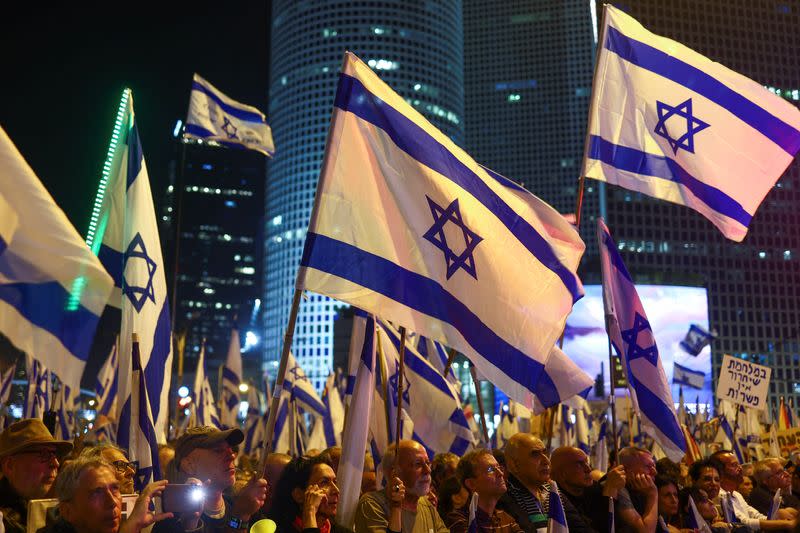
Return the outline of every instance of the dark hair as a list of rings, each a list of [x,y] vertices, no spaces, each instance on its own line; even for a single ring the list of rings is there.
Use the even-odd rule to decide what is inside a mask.
[[[655,476],[654,482],[657,489],[659,489],[670,484],[675,485],[676,489],[680,489],[679,485],[676,479],[670,476],[661,475],[660,473]]]
[[[451,452],[443,452],[435,455],[431,463],[431,477],[433,485],[438,489],[445,479],[445,475],[447,470],[447,464],[454,461],[457,463],[459,459],[457,455]]]
[[[703,459],[692,464],[689,471],[692,481],[696,483],[699,480],[702,470],[706,468],[712,468],[717,470],[718,475],[721,475],[721,465],[718,461],[711,459]]]
[[[680,465],[672,461],[668,458],[664,457],[656,462],[656,469],[657,473],[664,476],[671,477],[677,480],[681,479],[681,472]]]
[[[292,493],[295,488],[306,489],[314,467],[320,464],[331,465],[324,457],[317,456],[313,457],[304,457],[296,458],[289,462],[277,483],[267,517],[274,520],[278,526],[278,530],[282,530],[293,531],[292,522],[302,511],[302,507],[292,498]]]
[[[679,527],[688,528],[690,523],[688,517],[691,512],[689,508],[689,497],[691,496],[693,500],[697,503],[701,490],[708,499],[708,495],[705,490],[697,487],[688,487],[679,491],[679,509],[680,523]]]
[[[459,479],[455,477],[444,479],[440,485],[437,496],[438,498],[438,504],[437,509],[440,516],[447,516],[452,511],[456,510],[453,505],[453,497],[461,491],[463,487]]]

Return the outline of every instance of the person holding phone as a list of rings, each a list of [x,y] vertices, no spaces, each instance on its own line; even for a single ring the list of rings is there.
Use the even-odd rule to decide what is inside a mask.
[[[337,509],[339,496],[336,475],[326,456],[293,459],[286,467],[275,490],[271,508],[268,515],[277,525],[276,533],[353,533],[349,529],[335,524],[334,519]]]
[[[244,440],[244,433],[238,429],[221,430],[208,426],[190,428],[175,443],[175,455],[169,478],[170,483],[201,485],[203,492],[201,512],[191,507],[193,501],[200,494],[192,489],[176,493],[172,499],[181,508],[175,509],[176,517],[157,523],[153,529],[153,533],[193,532],[212,533],[236,532],[249,529],[250,520],[265,503],[268,482],[262,478],[254,478],[232,498],[229,493],[235,482],[235,453],[233,448]],[[171,510],[165,506],[164,511]]]

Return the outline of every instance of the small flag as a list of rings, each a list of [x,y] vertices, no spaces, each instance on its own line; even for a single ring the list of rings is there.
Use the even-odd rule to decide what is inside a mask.
[[[323,449],[341,445],[341,439],[344,423],[344,408],[336,383],[337,375],[335,372],[331,372],[326,380],[326,384],[323,393],[322,402],[326,409],[325,414],[317,419],[309,436],[307,447],[310,449]]]
[[[259,453],[264,445],[264,429],[265,423],[261,411],[257,388],[252,385],[248,388],[248,408],[246,417],[244,430],[245,438],[243,445],[244,453],[249,454]]]
[[[467,533],[478,533],[478,525],[476,517],[478,504],[478,493],[473,491],[470,501],[469,507],[468,522]]]
[[[687,385],[687,386],[698,389],[702,389],[705,381],[705,373],[691,369],[675,362],[673,369],[673,384]]]
[[[241,148],[254,150],[271,157],[275,152],[271,130],[264,115],[257,108],[240,103],[228,97],[195,72],[193,80],[184,136],[188,138],[214,141],[229,148]]]
[[[692,324],[684,339],[680,343],[681,348],[688,353],[694,356],[699,355],[703,348],[709,345],[715,336],[699,326]]]
[[[604,24],[596,67],[584,162],[583,175],[694,209],[710,220],[728,239],[743,241],[751,220],[763,199],[793,160],[800,147],[800,111],[759,84],[703,56],[679,43],[651,33],[633,18],[612,6],[605,5]]]
[[[693,529],[701,533],[711,533],[711,529],[705,519],[700,514],[696,507],[693,497],[689,495],[688,500],[690,508],[690,513],[687,514],[687,526],[689,529]]]
[[[50,411],[50,404],[52,396],[52,382],[49,370],[39,361],[26,353],[25,355],[26,363],[26,372],[28,379],[27,393],[24,399],[23,408],[23,418],[43,418],[45,412]]]
[[[548,533],[569,533],[569,530],[563,506],[556,482],[552,478],[549,483],[550,487],[548,513]]]
[[[221,428],[219,417],[210,384],[207,376],[205,372],[205,341],[203,341],[197,363],[193,393],[194,397],[195,421],[195,426],[211,426]]]
[[[239,416],[240,396],[239,387],[242,381],[242,362],[241,349],[238,330],[234,327],[232,330],[226,362],[222,371],[222,381],[220,389],[221,400],[220,421],[223,427],[231,428],[239,427],[238,416]]]
[[[678,422],[671,391],[659,355],[652,329],[632,279],[602,218],[597,218],[597,225],[603,280],[603,293],[608,334],[612,344],[621,358],[627,377],[632,403],[647,432],[652,435],[672,461],[679,462],[685,454],[686,446],[684,435]]]
[[[608,533],[615,533],[615,512],[614,499],[610,497],[608,499]]]
[[[117,405],[116,405],[119,375],[118,368],[118,345],[119,343],[118,338],[113,344],[108,357],[99,371],[95,387],[96,399],[96,410],[97,416],[116,416],[117,410]]]
[[[609,466],[609,458],[607,437],[608,435],[608,419],[604,418],[600,426],[597,440],[594,451],[593,460],[593,465],[594,469],[604,472],[608,470]]]
[[[584,294],[576,270],[585,247],[577,232],[555,209],[505,178],[482,167],[430,123],[353,54],[348,52],[340,75],[325,161],[298,275],[298,287],[337,298],[455,349],[473,361],[480,373],[525,407],[532,407],[534,394],[546,408],[585,389],[570,391],[559,389],[544,367],[550,357],[557,363],[569,358],[552,351],[574,302]]]
[[[75,412],[75,400],[76,396],[68,385],[61,383],[59,379],[59,385],[60,389],[57,394],[56,408],[58,419],[54,436],[57,440],[63,440],[72,441],[74,434]]]
[[[0,197],[3,203],[0,254],[0,329],[19,350],[36,356],[43,366],[57,372],[68,385],[78,389],[99,320],[110,294],[114,282],[23,158],[4,130],[0,126]],[[71,294],[76,286],[83,290]]]

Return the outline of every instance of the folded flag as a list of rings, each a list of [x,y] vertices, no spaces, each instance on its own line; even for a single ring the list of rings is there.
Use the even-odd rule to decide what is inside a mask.
[[[545,407],[557,404],[562,397],[580,392],[558,389],[544,368],[574,302],[583,295],[583,287],[575,272],[585,247],[576,230],[555,209],[505,178],[483,168],[381,80],[364,62],[347,52],[339,82],[322,172],[305,244],[297,287],[337,298],[453,348],[472,360],[481,374],[522,405],[530,408],[535,394]]]
[[[240,103],[228,97],[195,72],[193,79],[189,108],[183,137],[214,141],[226,147],[251,149],[271,157],[275,151],[271,130],[264,115],[257,108]]]
[[[611,342],[622,361],[627,377],[632,403],[647,433],[653,436],[671,461],[678,462],[683,458],[686,450],[685,438],[678,421],[670,387],[663,368],[652,329],[632,279],[602,218],[598,218],[597,225],[603,282],[603,293],[608,333]]]
[[[0,126],[0,194],[2,213],[0,230],[0,329],[19,350],[35,356],[44,366],[53,370],[71,387],[78,389],[98,323],[112,289],[112,279],[58,206]],[[78,293],[70,294],[78,284],[83,289]]]
[[[606,4],[600,51],[596,66],[584,162],[583,175],[691,208],[706,216],[728,239],[743,241],[751,220],[764,197],[773,187],[800,148],[800,111],[759,84],[701,55],[677,42],[651,33],[633,18],[616,8]]]
[[[704,384],[706,375],[703,372],[694,370],[679,364],[676,362],[673,369],[673,384],[687,385],[687,386],[698,389],[702,389]]]

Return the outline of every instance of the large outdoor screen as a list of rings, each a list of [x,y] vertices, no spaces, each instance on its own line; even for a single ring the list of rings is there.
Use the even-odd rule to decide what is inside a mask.
[[[711,382],[711,366],[710,349],[707,345],[698,356],[693,356],[683,350],[680,345],[691,325],[695,324],[708,331],[707,293],[703,287],[692,287],[656,285],[637,285],[637,290],[654,333],[661,361],[672,389],[674,402],[678,403],[679,385],[672,384],[674,363],[705,374],[703,389],[696,389],[683,385],[684,397],[687,404],[693,404],[698,400],[701,405],[710,404],[713,410]],[[601,285],[585,285],[586,295],[574,305],[573,312],[568,316],[563,351],[594,379],[600,372],[602,363],[605,382],[605,393],[609,394],[610,375],[609,371],[608,340],[604,325],[604,311]],[[625,389],[617,389],[617,396],[626,395]],[[588,399],[599,399],[593,389]]]

